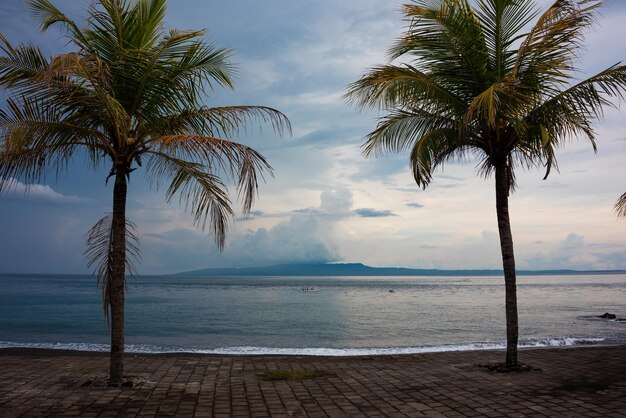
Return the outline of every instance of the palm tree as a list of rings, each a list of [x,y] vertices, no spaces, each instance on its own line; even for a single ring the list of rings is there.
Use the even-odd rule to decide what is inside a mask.
[[[105,317],[109,320],[111,339],[110,384],[119,386],[123,377],[125,273],[133,271],[133,257],[139,254],[133,225],[126,217],[126,202],[128,182],[133,172],[143,165],[148,178],[157,188],[164,179],[169,183],[166,192],[167,201],[177,197],[193,213],[196,225],[204,228],[207,223],[219,247],[223,248],[227,225],[234,214],[225,179],[235,182],[247,214],[256,196],[258,176],[272,171],[268,162],[255,150],[231,140],[252,119],[267,123],[279,134],[290,130],[289,120],[276,109],[259,106],[207,107],[203,99],[216,87],[231,88],[235,69],[229,61],[231,51],[214,47],[203,39],[204,31],[165,30],[166,0],[100,0],[90,6],[85,27],[80,27],[47,0],[29,0],[27,5],[44,30],[59,25],[76,51],[47,58],[37,47],[28,45],[13,46],[0,34],[0,84],[10,95],[5,110],[0,111],[0,179],[22,178],[28,184],[40,181],[46,173],[63,171],[74,156],[86,156],[94,168],[105,161],[111,164],[110,177],[114,178],[112,213],[96,223],[87,236],[87,257],[102,287]],[[6,188],[11,182],[0,182]]]
[[[558,0],[541,14],[532,0],[475,0],[473,8],[469,0],[416,0],[402,7],[408,23],[406,31],[389,50],[390,63],[373,68],[359,80],[349,86],[346,98],[360,108],[377,107],[388,112],[366,138],[363,149],[366,156],[409,149],[412,172],[418,186],[425,188],[431,181],[434,170],[446,162],[470,156],[479,160],[479,172],[486,177],[495,173],[496,208],[504,272],[507,335],[506,368],[517,368],[518,323],[515,261],[509,215],[509,194],[515,189],[515,167],[545,166],[547,176],[556,164],[556,151],[570,139],[579,136],[588,139],[595,151],[596,142],[593,124],[613,96],[622,97],[626,84],[626,66],[615,65],[585,80],[574,82],[572,74],[576,69],[573,62],[580,47],[584,31],[594,22],[594,13],[600,3],[593,1]],[[404,58],[408,63],[393,63]]]

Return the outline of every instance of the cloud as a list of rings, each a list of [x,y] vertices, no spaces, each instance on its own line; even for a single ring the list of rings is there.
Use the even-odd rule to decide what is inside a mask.
[[[320,200],[320,209],[326,213],[341,217],[349,214],[353,204],[353,194],[348,188],[338,188],[333,190],[328,190],[321,193]]]
[[[537,187],[540,187],[538,188],[551,189],[565,189],[570,188],[570,185],[565,184],[561,182],[555,181],[553,182],[543,183]],[[550,180],[545,180],[548,181]]]
[[[571,233],[560,243],[560,247],[564,249],[576,249],[584,247],[585,243],[584,242],[584,237],[575,233]]]
[[[379,210],[368,208],[360,208],[354,210],[353,213],[357,216],[365,218],[370,218],[389,217],[398,216],[389,210]]]
[[[606,244],[586,243],[583,235],[572,232],[559,242],[557,246],[549,250],[531,254],[522,258],[524,268],[535,269],[566,269],[593,270],[626,269],[626,247],[622,246],[614,246]]]
[[[288,219],[268,228],[263,227],[234,236],[224,252],[225,257],[233,260],[235,254],[239,264],[250,265],[263,265],[292,262],[326,262],[337,261],[341,258],[334,243],[332,231],[335,223],[352,215],[353,196],[351,191],[345,187],[323,191],[320,195],[320,203],[318,207],[306,208],[293,211]]]
[[[87,199],[71,195],[65,195],[57,192],[48,185],[32,184],[24,184],[13,178],[6,179],[0,179],[0,183],[2,187],[3,191],[0,197],[15,199],[25,199],[58,204],[73,203],[79,203],[87,201]]]
[[[250,211],[250,212],[248,216],[242,217],[237,218],[237,220],[241,222],[245,222],[253,220],[261,217],[265,214],[264,213],[263,211],[255,210]]]
[[[424,206],[424,205],[417,203],[413,202],[415,203],[410,203],[406,204],[407,207],[416,208],[423,208]]]
[[[322,221],[313,215],[294,215],[288,220],[280,223],[271,228],[260,228],[255,231],[249,231],[243,235],[235,236],[225,251],[225,256],[233,261],[238,265],[266,265],[296,262],[329,262],[338,260],[339,256],[325,234]],[[234,256],[240,262],[236,262]]]
[[[455,184],[451,183],[441,184],[435,183],[430,187],[435,188],[450,189],[454,189],[464,187],[464,185],[460,184]]]
[[[352,209],[353,199],[350,189],[338,188],[320,193],[320,206],[295,210],[289,213],[287,219],[269,227],[251,228],[238,233],[234,232],[230,235],[223,253],[219,252],[212,242],[212,238],[195,230],[179,228],[164,232],[143,234],[142,239],[150,259],[145,259],[144,265],[149,266],[149,272],[172,272],[212,267],[236,267],[259,266],[286,263],[311,263],[340,261],[341,257],[336,246],[333,233],[336,223],[353,215]],[[264,218],[271,218],[275,216],[258,210],[252,214],[265,215]]]
[[[397,216],[392,210],[380,210],[372,208],[360,208],[352,210],[353,202],[353,194],[348,188],[338,188],[336,189],[322,192],[320,198],[321,202],[319,208],[309,208],[297,209],[293,211],[295,213],[313,215],[317,217],[338,220],[352,217],[371,218],[390,217]]]

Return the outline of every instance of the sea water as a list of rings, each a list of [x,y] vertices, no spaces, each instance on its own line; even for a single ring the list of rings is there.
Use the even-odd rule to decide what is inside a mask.
[[[330,355],[382,354],[481,349],[504,347],[505,338],[504,286],[502,277],[209,277],[142,276],[127,279],[126,312],[126,350],[133,352],[196,352],[238,354],[297,354]],[[108,328],[103,316],[101,291],[91,276],[45,275],[4,275],[0,276],[0,347],[40,347],[103,351],[108,349]],[[539,346],[626,343],[626,321],[596,318],[608,311],[626,319],[626,275],[570,275],[518,277],[518,297],[521,346]]]

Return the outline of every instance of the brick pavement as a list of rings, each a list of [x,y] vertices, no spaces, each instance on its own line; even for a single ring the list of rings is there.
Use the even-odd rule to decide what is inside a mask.
[[[521,361],[543,370],[532,372],[505,374],[490,372],[475,365],[503,360],[503,352],[486,351],[369,357],[251,356],[177,355],[127,355],[125,372],[139,383],[133,388],[109,388],[98,386],[99,378],[107,373],[108,359],[104,354],[11,349],[0,350],[0,417],[7,417],[250,417],[342,417],[346,416],[397,417],[455,417],[468,416],[505,417],[547,416],[566,417],[626,417],[626,345],[569,349],[544,349],[522,350]],[[324,371],[328,373],[314,379],[273,381],[263,379],[264,372],[279,369]]]

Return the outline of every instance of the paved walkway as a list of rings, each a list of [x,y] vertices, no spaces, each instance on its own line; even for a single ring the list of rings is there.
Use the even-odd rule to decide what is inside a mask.
[[[107,373],[108,359],[105,355],[29,350],[0,350],[0,417],[7,417],[116,417],[248,417],[342,417],[346,416],[399,417],[438,417],[485,416],[489,417],[568,416],[626,417],[626,345],[569,349],[543,349],[521,351],[521,361],[543,370],[513,374],[501,374],[488,371],[475,365],[503,360],[503,353],[493,351],[370,357],[213,356],[205,355],[127,355],[127,374],[139,382],[134,388],[109,388],[98,386],[99,379]],[[319,377],[300,380],[265,380],[264,373],[276,369],[323,371]]]

